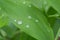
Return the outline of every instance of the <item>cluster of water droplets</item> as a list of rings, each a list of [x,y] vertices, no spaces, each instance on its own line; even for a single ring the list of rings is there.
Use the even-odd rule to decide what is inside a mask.
[[[18,25],[23,25],[25,23],[21,20],[17,21],[18,20],[14,20],[15,23],[16,21]],[[32,16],[28,16],[27,19],[32,20],[33,19]],[[29,26],[31,25],[27,23],[28,24],[24,26],[27,28],[31,27]],[[35,19],[35,22],[38,23],[40,21],[37,19]]]

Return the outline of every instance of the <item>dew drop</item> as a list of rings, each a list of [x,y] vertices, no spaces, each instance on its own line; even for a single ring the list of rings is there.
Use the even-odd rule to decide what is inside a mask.
[[[14,20],[15,22],[17,21],[15,20]]]
[[[28,19],[31,19],[33,17],[29,16],[28,15]]]
[[[31,5],[28,6],[31,7]]]
[[[18,21],[18,25],[19,23],[21,26],[22,22],[23,21]]]
[[[31,26],[27,25],[25,26],[28,28]]]
[[[23,3],[24,4],[26,4],[25,0]]]
[[[35,20],[35,22],[39,22],[39,20]]]

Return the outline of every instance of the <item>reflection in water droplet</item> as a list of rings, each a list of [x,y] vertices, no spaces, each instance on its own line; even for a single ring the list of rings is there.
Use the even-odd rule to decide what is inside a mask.
[[[39,22],[39,20],[35,20],[35,22]]]
[[[28,28],[31,26],[27,25],[25,26]]]
[[[29,16],[28,15],[28,19],[31,19],[33,17]]]
[[[18,24],[21,25],[22,23],[22,21],[18,21]]]

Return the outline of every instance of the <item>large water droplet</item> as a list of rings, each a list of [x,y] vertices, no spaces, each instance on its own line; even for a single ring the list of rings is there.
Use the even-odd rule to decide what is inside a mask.
[[[21,25],[22,23],[22,21],[18,21],[18,24]]]

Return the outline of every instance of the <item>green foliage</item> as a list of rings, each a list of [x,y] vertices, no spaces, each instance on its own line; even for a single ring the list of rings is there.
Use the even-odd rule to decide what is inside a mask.
[[[60,36],[60,27],[59,29],[60,25],[60,14],[59,16],[60,11],[59,13],[60,9],[59,10],[60,4],[59,6],[60,2],[60,1],[54,0],[0,0],[0,40],[58,40],[58,39]]]

